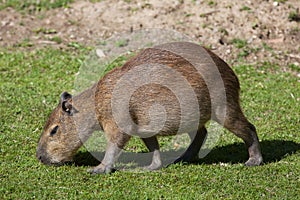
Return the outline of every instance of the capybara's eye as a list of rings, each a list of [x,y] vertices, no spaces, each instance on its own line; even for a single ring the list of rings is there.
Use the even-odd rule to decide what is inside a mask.
[[[51,130],[50,135],[50,136],[54,136],[52,135],[56,134],[57,130],[58,130],[59,126],[56,126]]]

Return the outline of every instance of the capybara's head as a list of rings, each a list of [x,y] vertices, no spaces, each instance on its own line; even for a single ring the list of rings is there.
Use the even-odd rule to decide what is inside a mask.
[[[72,160],[72,158],[82,143],[77,133],[76,125],[74,119],[74,115],[76,115],[76,110],[72,104],[72,95],[66,92],[61,94],[60,102],[57,107],[54,109],[45,125],[43,132],[40,137],[38,144],[36,155],[37,157],[42,163],[50,165],[60,165],[64,163]]]

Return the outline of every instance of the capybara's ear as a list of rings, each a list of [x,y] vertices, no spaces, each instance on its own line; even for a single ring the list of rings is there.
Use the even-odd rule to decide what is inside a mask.
[[[73,109],[72,100],[72,95],[67,92],[63,92],[61,95],[60,101],[62,108],[62,110],[70,115],[73,115],[75,111],[74,107]]]

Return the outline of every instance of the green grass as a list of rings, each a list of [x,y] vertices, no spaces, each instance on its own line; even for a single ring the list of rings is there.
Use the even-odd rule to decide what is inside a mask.
[[[251,168],[242,166],[247,158],[247,152],[242,141],[230,133],[225,132],[218,144],[199,164],[187,165],[172,165],[155,172],[144,172],[138,173],[119,171],[113,174],[92,176],[86,172],[89,167],[98,163],[83,147],[76,157],[77,163],[60,167],[51,167],[43,165],[36,160],[35,153],[38,139],[48,115],[58,102],[60,93],[66,90],[70,92],[73,88],[74,79],[87,51],[81,51],[72,44],[69,50],[62,50],[46,49],[26,51],[16,48],[12,50],[0,50],[0,177],[0,199],[217,199],[221,198],[230,199],[299,199],[300,189],[300,159],[299,155],[300,131],[300,93],[299,78],[287,72],[282,71],[279,66],[268,63],[261,63],[254,66],[242,65],[233,67],[241,82],[241,96],[243,108],[250,121],[256,125],[261,142],[265,165]],[[292,71],[300,73],[299,68],[292,66],[287,66]]]
[[[288,16],[289,21],[294,21],[299,22],[300,20],[300,14],[298,10],[294,10],[296,11],[291,11]]]
[[[244,5],[241,9],[240,7],[240,11],[250,11],[252,9],[249,7]]]
[[[65,7],[70,3],[74,1],[72,0],[21,0],[23,1],[17,0],[0,0],[0,10],[5,8],[10,7],[20,11],[25,11],[31,13],[38,11],[47,10],[61,7]]]
[[[236,38],[235,38],[231,41],[234,46],[240,49],[245,47],[247,45],[247,41],[245,40],[240,39]]]

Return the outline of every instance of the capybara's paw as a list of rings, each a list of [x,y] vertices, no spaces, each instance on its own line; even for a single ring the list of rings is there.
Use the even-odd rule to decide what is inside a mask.
[[[247,162],[244,164],[247,166],[260,166],[258,165],[262,164],[263,159],[262,158],[261,156],[257,157],[253,157],[249,158]]]
[[[106,173],[106,174],[115,172],[116,170],[114,168],[106,166],[107,165],[100,164],[99,165],[93,168],[87,170],[89,173],[94,174],[102,174]]]
[[[152,164],[154,163],[150,164],[152,165],[146,166],[142,169],[149,171],[160,170],[158,169],[162,168],[162,164]]]
[[[173,163],[173,164],[180,163],[195,163],[199,162],[200,159],[199,159],[198,155],[192,156],[186,155],[184,155],[176,159]]]

